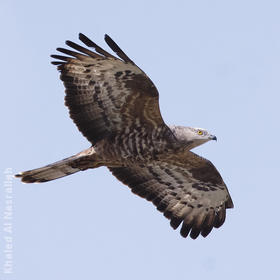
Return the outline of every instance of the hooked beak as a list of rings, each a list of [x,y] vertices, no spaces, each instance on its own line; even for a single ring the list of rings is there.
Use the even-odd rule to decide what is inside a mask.
[[[210,140],[214,140],[217,141],[217,137],[214,135],[210,135],[209,138]]]

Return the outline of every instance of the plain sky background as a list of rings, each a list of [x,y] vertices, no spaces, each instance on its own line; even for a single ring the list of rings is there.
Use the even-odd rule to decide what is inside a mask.
[[[15,173],[57,161],[89,147],[89,143],[78,131],[69,117],[64,102],[64,89],[58,73],[49,56],[68,39],[78,42],[78,33],[82,32],[106,49],[103,36],[107,32],[151,78],[159,90],[162,115],[167,123],[207,128],[219,139],[194,150],[213,162],[221,173],[231,193],[236,208],[228,211],[225,224],[219,229],[214,229],[207,238],[185,239],[170,227],[168,220],[148,202],[134,195],[104,168],[83,172],[55,181],[43,184],[23,184],[17,179],[13,179],[13,251],[14,273],[10,275],[0,273],[0,280],[153,279],[279,279],[280,250],[279,185],[280,166],[279,162],[280,48],[280,1],[237,0],[233,1],[216,0],[186,1],[12,1],[2,0],[0,5],[1,55],[0,77],[1,81],[1,163],[2,183],[0,203],[1,214],[4,208],[4,169],[10,167]],[[4,251],[3,213],[1,215],[0,264],[2,270]]]

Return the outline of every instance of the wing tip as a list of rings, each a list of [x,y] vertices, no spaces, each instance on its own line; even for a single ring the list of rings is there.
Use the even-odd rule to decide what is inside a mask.
[[[77,58],[80,60],[82,60],[89,56],[93,58],[104,58],[119,59],[100,47],[85,35],[84,34],[80,32],[78,35],[79,38],[87,47],[95,49],[95,53],[69,40],[66,40],[65,43],[68,46],[74,49],[79,51],[78,53],[72,50],[67,49],[63,48],[56,48],[57,51],[70,56],[71,57],[66,60],[67,59],[62,59],[67,62],[61,62],[64,63],[64,64],[68,62],[68,59],[71,59],[72,57]],[[108,45],[119,57],[121,59],[125,62],[129,63],[134,64],[134,63],[121,49],[108,34],[105,34],[104,37],[105,41]],[[56,62],[50,62],[54,65],[59,65],[59,62],[54,61]]]
[[[78,35],[79,41],[80,39],[83,43],[83,40],[89,40],[89,38],[87,36],[80,32]]]
[[[104,35],[104,39],[105,41],[109,40],[113,40],[112,39],[109,35],[105,33]]]
[[[126,55],[126,54],[118,45],[108,34],[105,34],[104,37],[105,42],[106,42],[111,49],[125,62],[130,63],[134,65],[136,64]]]
[[[232,198],[229,196],[225,204],[225,206],[227,209],[230,208],[234,208],[234,204]]]

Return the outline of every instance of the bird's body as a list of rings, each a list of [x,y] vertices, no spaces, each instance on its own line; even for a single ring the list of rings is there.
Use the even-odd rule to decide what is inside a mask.
[[[65,102],[69,109],[71,117],[79,129],[92,145],[89,149],[61,161],[36,169],[17,174],[26,183],[51,181],[77,172],[102,166],[107,166],[114,176],[131,188],[132,192],[153,202],[164,215],[171,220],[171,226],[176,229],[182,222],[181,235],[185,237],[189,234],[194,240],[198,235],[207,236],[213,227],[220,227],[225,220],[226,208],[232,208],[233,204],[227,189],[219,173],[211,162],[193,153],[191,149],[210,140],[216,140],[215,136],[209,134],[206,130],[179,126],[167,126],[162,119],[159,108],[158,99],[159,94],[153,83],[116,44],[109,36],[105,35],[105,40],[112,49],[120,58],[116,58],[102,49],[84,35],[80,34],[80,39],[89,47],[93,47],[96,53],[67,40],[65,43],[79,52],[58,48],[59,51],[70,56],[53,55],[52,57],[59,60],[52,63],[57,65],[66,89]]]

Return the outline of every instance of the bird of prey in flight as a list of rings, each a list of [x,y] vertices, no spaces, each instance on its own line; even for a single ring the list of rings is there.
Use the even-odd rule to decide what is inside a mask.
[[[23,172],[16,175],[25,183],[36,183],[45,182],[67,176],[77,172],[102,166],[106,166],[115,177],[130,188],[132,192],[152,202],[170,221],[171,226],[175,229],[182,224],[180,232],[183,237],[189,236],[195,240],[200,234],[205,237],[210,233],[213,227],[218,228],[225,222],[226,208],[233,208],[233,203],[223,179],[212,163],[192,152],[190,149],[217,138],[204,129],[188,127],[167,125],[162,118],[159,107],[159,93],[151,80],[120,48],[109,36],[105,34],[105,41],[117,56],[111,54],[100,47],[84,35],[79,33],[79,39],[84,43],[86,48],[71,41],[65,43],[71,49],[57,48],[62,55],[51,55],[56,60],[51,63],[56,65],[65,87],[65,103],[69,110],[70,116],[80,131],[88,140],[91,144],[90,148],[70,157],[43,167]]]

